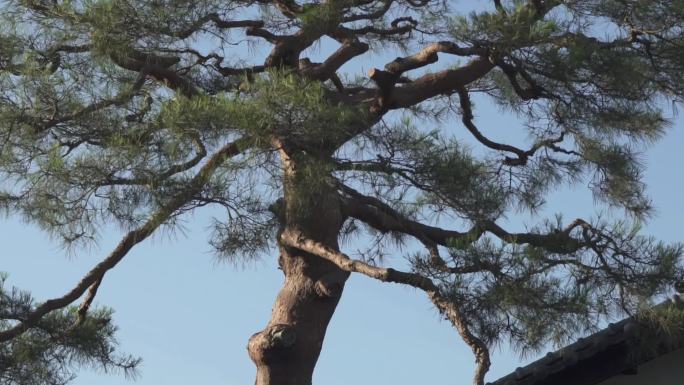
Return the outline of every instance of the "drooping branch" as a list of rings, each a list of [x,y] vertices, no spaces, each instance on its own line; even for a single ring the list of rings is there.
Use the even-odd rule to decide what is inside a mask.
[[[248,139],[242,138],[226,145],[212,155],[188,184],[186,188],[160,208],[141,226],[127,233],[110,254],[87,273],[76,286],[63,296],[48,300],[37,307],[31,312],[27,314],[23,320],[7,330],[0,331],[0,342],[6,342],[22,334],[32,327],[36,326],[45,315],[53,311],[66,307],[82,296],[89,288],[93,288],[104,276],[108,271],[116,266],[127,254],[133,247],[147,238],[160,226],[175,214],[177,210],[191,200],[196,194],[200,192],[218,167],[226,160],[243,152],[249,144]],[[93,298],[89,297],[86,302],[92,302]]]
[[[523,150],[517,147],[503,143],[494,142],[482,134],[474,122],[474,117],[472,109],[472,104],[467,90],[464,86],[457,90],[459,97],[462,119],[463,124],[474,137],[481,143],[487,147],[495,150],[512,153],[516,157],[505,157],[503,163],[510,166],[522,166],[526,165],[529,159],[541,148],[547,148],[555,152],[563,153],[569,155],[582,156],[578,152],[561,148],[557,144],[563,141],[565,137],[565,132],[562,132],[558,138],[543,140],[536,142],[529,150]]]
[[[140,71],[134,83],[130,86],[125,88],[112,98],[101,100],[80,108],[67,115],[59,117],[55,117],[47,121],[40,124],[35,128],[39,131],[45,131],[59,124],[64,123],[112,106],[120,106],[132,100],[139,92],[143,86],[147,75],[147,67],[143,67]]]
[[[163,170],[151,173],[152,175],[145,177],[125,178],[109,176],[104,179],[98,186],[106,186],[125,185],[129,186],[136,185],[146,185],[153,184],[157,181],[163,181],[175,175],[189,170],[198,165],[207,154],[206,148],[199,135],[194,134],[191,139],[197,149],[197,153],[190,159],[182,163],[172,165]]]
[[[489,350],[486,344],[471,332],[467,321],[456,303],[452,302],[442,294],[438,286],[430,279],[419,274],[400,271],[390,268],[372,266],[362,261],[356,260],[321,243],[304,237],[301,233],[287,229],[280,236],[280,241],[287,246],[293,247],[328,260],[343,270],[352,273],[359,273],[383,282],[398,283],[410,286],[424,291],[443,316],[452,324],[466,344],[470,346],[476,358],[477,366],[473,381],[473,385],[484,385],[484,377],[490,366]]]

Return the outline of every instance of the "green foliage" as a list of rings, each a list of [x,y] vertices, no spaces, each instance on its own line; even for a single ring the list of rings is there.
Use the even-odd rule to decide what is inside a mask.
[[[278,226],[306,220],[314,228],[320,212],[340,214],[352,196],[342,183],[372,197],[361,205],[395,217],[391,232],[376,223],[371,250],[382,250],[388,241],[402,243],[408,233],[428,245],[432,242],[405,221],[435,221],[457,218],[473,231],[447,246],[448,256],[442,265],[421,254],[411,259],[413,269],[438,283],[444,295],[460,305],[473,332],[490,345],[510,340],[522,352],[537,349],[549,340],[560,343],[609,317],[637,308],[649,297],[666,292],[682,275],[682,248],[639,235],[639,225],[651,215],[651,202],[646,195],[640,153],[668,129],[662,102],[684,102],[684,0],[503,1],[503,8],[457,16],[452,2],[391,2],[387,11],[380,2],[332,1],[274,5],[253,1],[138,0],[3,1],[0,32],[0,209],[37,224],[68,245],[96,239],[98,229],[113,223],[130,230],[179,197],[188,197],[164,225],[172,226],[184,214],[209,205],[220,208],[210,229],[210,243],[221,259],[240,265],[273,250]],[[465,52],[463,63],[477,56],[493,63],[495,68],[465,89],[478,102],[494,102],[523,122],[523,129],[513,136],[528,144],[515,150],[483,140],[492,128],[467,126],[485,152],[465,146],[462,129],[453,130],[455,88],[410,108],[421,119],[409,120],[405,113],[375,112],[379,105],[393,109],[392,98],[409,90],[427,92],[421,85],[436,86],[446,51],[428,68],[436,77],[421,77],[416,69],[400,74],[394,89],[376,89],[366,77],[333,90],[312,59],[306,69],[291,67],[263,68],[260,50],[243,42],[277,41],[271,62],[293,64],[311,54],[324,36],[344,45],[327,63],[345,59],[347,44],[360,43],[413,52],[429,43],[446,39]],[[112,361],[113,331],[108,310],[93,311],[87,321],[73,330],[74,309],[53,313],[42,324],[0,349],[0,372],[18,384],[65,382],[79,363],[106,368],[136,364],[135,360]],[[550,192],[564,185],[589,185],[597,200],[625,210],[636,224],[595,222],[564,228],[560,220],[545,223],[525,234],[509,233],[491,226],[514,212],[538,214]],[[240,152],[219,164],[190,195],[190,183],[215,154],[238,139]],[[27,294],[2,292],[0,311],[28,311],[35,306]],[[422,65],[417,57],[396,59],[395,64]],[[0,317],[0,330],[14,324],[18,318]],[[347,235],[358,235],[347,220]],[[481,124],[474,110],[472,125]]]
[[[674,297],[655,307],[643,309],[634,317],[640,326],[636,337],[628,342],[634,348],[630,350],[633,354],[628,358],[634,362],[640,363],[649,360],[658,355],[678,349],[684,346],[684,307],[678,297]]]
[[[122,371],[126,376],[134,376],[141,359],[128,356],[118,356],[115,351],[117,344],[115,337],[116,328],[112,323],[112,310],[105,308],[92,309],[82,322],[78,322],[76,308],[70,308],[54,313],[42,319],[38,325],[17,338],[0,345],[0,383],[8,385],[61,385],[70,382],[75,376],[75,372],[82,367],[88,367],[108,372]],[[35,306],[34,301],[28,293],[14,288],[9,289],[5,287],[7,275],[0,275],[0,328],[4,329],[25,318],[26,314],[33,310]]]
[[[440,282],[441,290],[462,308],[474,330],[491,345],[509,342],[523,355],[543,348],[549,340],[559,347],[572,338],[596,327],[598,320],[616,313],[627,312],[640,308],[653,293],[665,290],[683,275],[679,263],[684,245],[667,245],[652,238],[639,235],[640,225],[623,222],[609,224],[598,221],[589,232],[583,231],[590,247],[577,249],[572,240],[560,227],[560,216],[557,223],[547,223],[545,227],[531,230],[533,234],[557,234],[545,241],[559,249],[554,252],[547,246],[518,245],[515,237],[502,243],[486,237],[474,242],[456,242],[449,246],[448,269],[433,264],[428,256],[418,255],[411,260],[414,271],[434,277]],[[670,323],[678,329],[682,325]],[[560,247],[564,242],[571,242],[566,246]]]

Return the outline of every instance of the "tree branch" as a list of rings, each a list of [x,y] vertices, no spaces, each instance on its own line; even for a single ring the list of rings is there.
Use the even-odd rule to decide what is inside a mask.
[[[181,31],[175,31],[167,30],[161,32],[168,35],[182,39],[188,38],[196,32],[197,32],[207,23],[211,21],[217,28],[222,29],[253,27],[262,27],[265,22],[258,20],[240,20],[236,21],[224,20],[216,13],[210,13],[194,21],[192,25]]]
[[[333,263],[341,269],[351,273],[359,273],[383,282],[387,282],[404,284],[424,291],[443,316],[450,321],[462,338],[471,348],[476,358],[477,366],[473,381],[473,385],[484,385],[484,377],[490,366],[489,350],[485,343],[470,331],[467,320],[456,304],[443,295],[433,281],[419,274],[400,271],[390,268],[384,268],[372,266],[362,261],[356,260],[323,244],[307,238],[299,232],[287,230],[280,235],[280,241],[287,246],[296,248],[311,254],[316,255]]]
[[[368,44],[357,41],[351,41],[345,43],[341,46],[322,63],[320,65],[316,65],[301,71],[302,74],[311,78],[323,81],[332,77],[338,69],[350,60],[366,52],[369,48]]]
[[[471,229],[465,233],[426,225],[409,219],[385,203],[376,198],[366,196],[347,186],[341,185],[342,191],[350,197],[343,201],[348,215],[364,222],[380,231],[397,231],[414,237],[425,244],[425,240],[444,246],[449,246],[451,240],[468,241],[473,242],[479,239],[486,232],[490,233],[505,242],[513,244],[527,244],[560,254],[568,254],[590,246],[587,242],[578,240],[570,236],[571,231],[579,226],[585,227],[589,226],[585,221],[578,219],[562,231],[552,232],[547,234],[529,233],[510,233],[501,227],[493,221],[486,220],[475,223]]]
[[[433,97],[443,94],[448,95],[465,86],[485,76],[495,66],[488,58],[480,57],[473,60],[469,63],[459,68],[446,70],[431,74],[424,75],[401,87],[392,88],[390,91],[382,91],[387,95],[378,99],[379,105],[384,111],[391,109],[408,108]],[[381,90],[384,88],[380,85]]]
[[[74,302],[90,288],[103,278],[106,273],[120,262],[134,246],[149,237],[155,230],[172,216],[180,208],[193,198],[193,196],[200,192],[215,170],[227,159],[241,153],[248,146],[249,142],[247,138],[242,138],[224,146],[214,154],[198,172],[188,184],[188,188],[172,198],[156,212],[141,226],[127,233],[108,256],[89,271],[74,288],[61,297],[51,299],[41,304],[28,314],[23,321],[6,330],[0,331],[0,342],[5,342],[17,337],[35,325],[47,314],[55,310],[63,308]],[[85,300],[92,302],[92,297]]]
[[[474,123],[473,118],[472,104],[467,90],[464,86],[458,89],[462,120],[463,124],[474,137],[481,143],[487,147],[495,150],[513,153],[517,157],[505,157],[503,163],[510,166],[522,166],[526,165],[529,159],[541,148],[548,148],[555,152],[563,153],[569,155],[582,156],[578,152],[564,149],[556,145],[564,140],[566,132],[562,132],[558,138],[537,141],[529,150],[523,150],[517,147],[511,145],[495,142],[484,136]]]
[[[352,14],[348,16],[342,18],[342,23],[344,23],[362,20],[375,20],[380,18],[386,14],[389,10],[394,1],[395,0],[383,0],[383,5],[378,9],[374,11],[367,13]]]

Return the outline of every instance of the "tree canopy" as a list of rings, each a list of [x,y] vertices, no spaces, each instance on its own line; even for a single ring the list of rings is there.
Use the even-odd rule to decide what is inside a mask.
[[[507,342],[521,351],[538,349],[548,342],[561,343],[614,315],[633,312],[683,280],[682,246],[639,235],[653,211],[645,189],[640,152],[664,134],[669,124],[661,106],[684,101],[684,0],[549,0],[481,1],[483,10],[465,14],[459,2],[440,0],[235,1],[157,0],[0,1],[0,208],[34,223],[76,251],[94,241],[103,225],[115,223],[126,232],[118,245],[67,293],[38,304],[21,292],[0,290],[0,379],[10,384],[65,383],[79,363],[132,371],[139,360],[115,355],[114,327],[108,309],[89,309],[101,282],[135,245],[201,207],[216,206],[209,242],[219,256],[238,265],[279,252],[279,264],[286,278],[267,327],[249,339],[249,353],[257,368],[257,385],[309,384],[327,327],[351,272],[420,289],[472,349],[478,365],[472,383],[482,385],[490,364],[489,348]],[[539,212],[549,194],[562,186],[587,184],[597,201],[624,214],[620,220],[547,218],[526,230],[505,229],[500,223],[509,216]],[[518,127],[483,127],[478,123],[476,103],[493,103],[522,122]],[[384,265],[378,250],[395,243],[418,243],[423,251],[405,254],[410,271]],[[351,258],[338,245],[341,238],[367,243],[367,251]],[[511,143],[491,139],[493,131],[516,130]],[[358,72],[355,61],[374,60],[369,73]],[[336,50],[322,58],[316,47],[332,44]],[[477,148],[466,145],[465,136],[479,144]],[[388,53],[396,59],[377,62]]]

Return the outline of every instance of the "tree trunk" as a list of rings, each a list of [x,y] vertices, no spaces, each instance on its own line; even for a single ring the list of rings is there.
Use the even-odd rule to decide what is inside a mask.
[[[257,368],[255,385],[311,385],[314,368],[320,353],[327,327],[341,296],[348,274],[324,259],[280,245],[279,264],[285,275],[285,281],[273,307],[271,318],[265,329],[253,335],[249,340],[248,351]],[[296,162],[281,149],[285,175],[284,189],[285,195],[281,229],[294,229],[337,250],[339,233],[343,220],[339,202],[334,187],[329,184],[327,175],[312,172],[312,168],[306,168],[306,172],[300,172],[305,165],[314,163],[302,158]]]

